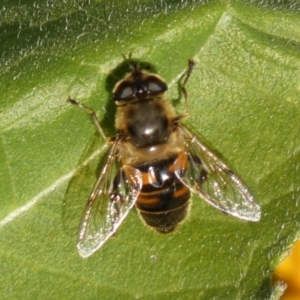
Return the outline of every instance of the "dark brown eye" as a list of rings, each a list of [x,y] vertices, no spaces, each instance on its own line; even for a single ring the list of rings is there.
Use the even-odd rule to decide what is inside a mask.
[[[148,93],[148,94],[152,95],[156,95],[159,93],[165,92],[167,90],[167,86],[166,83],[159,78],[155,76],[149,76],[145,79],[145,83],[147,83]]]
[[[152,96],[156,96],[163,93],[167,90],[167,86],[165,82],[158,77],[159,76],[151,75],[139,74],[138,79],[137,76],[131,77],[118,83],[113,92],[114,100],[119,101],[124,101],[128,100],[128,101],[146,98]]]
[[[117,100],[131,100],[135,98],[134,91],[132,84],[132,83],[123,82],[117,89],[114,94],[114,99]]]
[[[133,100],[137,98],[136,94],[137,92],[137,82],[129,81],[123,81],[119,83],[119,84],[115,89],[113,92],[113,94],[114,100],[118,101],[119,100],[123,101],[126,100]]]

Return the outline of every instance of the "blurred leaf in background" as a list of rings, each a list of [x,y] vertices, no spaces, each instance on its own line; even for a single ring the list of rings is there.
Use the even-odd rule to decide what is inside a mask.
[[[0,299],[253,299],[274,299],[274,292],[270,285],[270,277],[282,254],[299,235],[300,216],[299,201],[299,146],[300,34],[299,1],[249,1],[147,1],[14,1],[2,0],[0,7],[0,165],[0,191],[1,199],[0,222]],[[79,257],[76,248],[76,232],[87,197],[96,177],[103,144],[96,134],[89,116],[64,102],[69,95],[96,110],[107,135],[113,135],[114,115],[111,101],[111,86],[121,72],[113,72],[122,61],[122,55],[131,52],[136,59],[152,64],[169,85],[169,99],[176,99],[178,92],[177,82],[184,72],[188,59],[193,58],[198,62],[188,86],[192,114],[187,121],[211,147],[215,149],[244,180],[262,206],[262,220],[255,224],[224,215],[197,198],[192,197],[192,207],[188,219],[173,233],[163,237],[143,224],[134,209],[114,236],[96,254],[85,260]],[[182,109],[181,104],[175,101],[177,111]],[[97,148],[101,153],[94,155]]]

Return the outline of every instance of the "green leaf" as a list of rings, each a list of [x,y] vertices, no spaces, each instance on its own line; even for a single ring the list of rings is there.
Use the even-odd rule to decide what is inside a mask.
[[[300,34],[299,1],[287,1],[277,4],[272,1],[214,1],[210,2],[190,1],[28,1],[24,2],[3,0],[0,10],[0,70],[1,74],[0,87],[0,175],[1,210],[0,215],[0,250],[1,256],[0,299],[271,299],[270,276],[282,254],[299,235],[299,189],[299,146]],[[262,207],[262,220],[257,223],[246,222],[223,214],[196,197],[192,197],[192,205],[189,216],[174,233],[161,236],[143,224],[135,210],[131,212],[116,234],[95,254],[87,259],[80,258],[76,249],[76,232],[87,197],[95,179],[98,156],[85,165],[86,161],[103,144],[96,134],[89,116],[64,101],[69,95],[97,111],[107,136],[113,135],[114,109],[111,100],[111,88],[122,76],[125,70],[117,68],[122,62],[122,55],[132,52],[134,58],[152,64],[170,86],[169,98],[176,99],[178,91],[177,83],[186,68],[188,59],[195,58],[197,65],[188,84],[191,115],[186,121],[245,181]],[[174,101],[179,112],[183,109],[182,104]]]

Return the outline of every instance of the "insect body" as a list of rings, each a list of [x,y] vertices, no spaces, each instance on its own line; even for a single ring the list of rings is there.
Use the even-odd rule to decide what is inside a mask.
[[[188,209],[191,191],[197,194],[212,205],[224,212],[245,220],[256,221],[260,220],[260,206],[254,202],[253,197],[245,186],[235,174],[179,121],[189,113],[177,115],[172,106],[164,96],[168,85],[157,75],[140,70],[139,65],[132,65],[130,74],[117,83],[113,91],[113,95],[117,110],[115,122],[116,135],[112,140],[107,159],[90,196],[83,216],[79,233],[78,252],[83,257],[87,257],[101,247],[110,236],[114,233],[135,204],[141,216],[148,225],[163,233],[171,232],[185,217]],[[82,108],[92,115],[94,121],[101,135],[105,137],[94,111],[68,97],[69,102]],[[194,66],[194,62],[190,60],[182,90],[187,106],[188,102],[185,86]]]

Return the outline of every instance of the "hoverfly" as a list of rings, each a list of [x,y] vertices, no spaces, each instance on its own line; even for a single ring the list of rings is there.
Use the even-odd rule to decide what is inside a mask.
[[[193,60],[189,60],[188,68],[181,88],[186,103],[186,112],[182,114],[176,114],[172,105],[165,96],[168,87],[162,78],[156,74],[142,70],[137,63],[129,65],[131,72],[116,84],[113,90],[113,99],[117,108],[115,120],[116,136],[110,139],[106,138],[94,111],[69,97],[67,101],[87,111],[92,117],[99,132],[110,145],[106,160],[87,202],[83,215],[80,227],[77,246],[79,253],[82,257],[88,257],[101,247],[116,231],[127,215],[132,207],[136,207],[146,224],[163,233],[170,233],[186,217],[192,192],[223,212],[248,221],[259,221],[261,213],[259,205],[255,203],[253,197],[247,188],[236,175],[189,130],[180,122],[188,113],[188,97],[186,86],[195,64]]]

